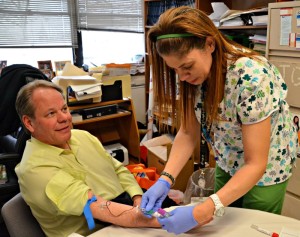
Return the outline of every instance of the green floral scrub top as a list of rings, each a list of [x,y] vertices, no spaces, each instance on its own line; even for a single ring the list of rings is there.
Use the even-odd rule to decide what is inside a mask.
[[[244,56],[228,66],[226,77],[224,98],[219,107],[219,112],[220,120],[213,123],[212,127],[212,131],[214,135],[214,148],[217,158],[217,163],[219,167],[232,176],[244,165],[244,156],[241,124],[255,124],[271,116],[271,141],[268,162],[266,170],[264,174],[257,184],[259,186],[268,186],[286,181],[291,175],[292,166],[296,158],[296,152],[298,143],[296,129],[292,120],[288,105],[285,100],[287,93],[287,86],[284,81],[277,68],[261,56],[257,61]],[[199,86],[199,92],[195,102],[195,111],[198,121],[201,121],[200,109],[201,101],[201,86]]]

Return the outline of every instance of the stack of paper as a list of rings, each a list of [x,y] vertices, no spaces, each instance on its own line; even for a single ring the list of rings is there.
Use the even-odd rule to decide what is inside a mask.
[[[249,40],[252,42],[253,46],[253,50],[257,51],[258,52],[264,56],[265,56],[266,50],[266,46],[267,36],[265,35],[260,35],[256,34],[252,36],[249,36]]]
[[[77,85],[71,85],[71,87],[75,94],[75,96],[78,101],[94,98],[101,97],[102,93],[101,92],[101,84],[103,83],[97,83],[95,84]]]
[[[241,21],[241,16],[250,15],[251,17],[257,14],[261,15],[268,12],[268,8],[266,7],[254,9],[244,10],[232,10],[227,7],[224,3],[225,2],[212,2],[211,4],[213,9],[213,13],[209,16],[210,18],[214,23],[217,27],[221,26],[236,26],[245,25],[245,24],[244,21]],[[246,25],[250,25],[253,23],[251,22],[246,22],[247,23]],[[266,20],[265,16],[264,19],[259,19],[259,21],[261,20],[266,21]]]
[[[235,18],[225,21],[222,23],[222,26],[243,26],[244,24],[243,19],[242,21],[241,17],[235,17]]]
[[[260,25],[268,25],[268,15],[259,15],[257,16],[253,16],[251,17],[253,21],[253,25],[259,26]]]
[[[254,35],[249,37],[249,38],[252,42],[266,44],[267,38],[267,36],[266,35],[262,35],[256,34]]]

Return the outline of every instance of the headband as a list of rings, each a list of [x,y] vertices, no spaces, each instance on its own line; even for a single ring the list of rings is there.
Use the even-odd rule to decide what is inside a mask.
[[[178,38],[189,37],[194,36],[193,34],[189,33],[183,33],[179,34],[169,34],[161,35],[157,37],[157,40],[163,39],[174,38]]]

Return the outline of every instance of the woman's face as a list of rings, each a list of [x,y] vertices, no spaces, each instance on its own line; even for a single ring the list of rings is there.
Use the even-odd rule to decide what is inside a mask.
[[[180,80],[195,85],[199,85],[203,83],[208,77],[210,73],[212,62],[212,54],[215,48],[213,38],[207,38],[206,43],[204,49],[194,49],[187,54],[181,57],[175,54],[167,55],[162,55],[162,57],[166,63],[170,68],[173,68],[178,75]]]

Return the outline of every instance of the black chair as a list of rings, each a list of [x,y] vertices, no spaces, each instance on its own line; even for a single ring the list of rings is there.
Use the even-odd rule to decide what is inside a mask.
[[[16,165],[20,162],[26,143],[30,136],[26,133],[21,126],[19,130],[16,134],[11,134],[3,136],[0,136],[0,145],[2,152],[0,155],[0,164],[5,166],[7,179],[6,183],[0,184],[0,208],[6,202],[18,193],[20,192],[19,187],[17,176],[14,169]]]
[[[15,103],[17,95],[21,87],[34,80],[50,80],[38,69],[29,65],[23,64],[16,64],[3,68],[0,78],[0,164],[5,165],[7,177],[7,181],[0,185],[0,208],[2,208],[4,204],[15,196],[20,192],[17,176],[15,172],[15,166],[20,162],[27,140],[31,137],[25,131],[17,114],[15,107]],[[2,222],[1,218],[0,222]]]
[[[17,95],[21,87],[34,80],[50,80],[38,69],[26,64],[14,64],[3,68],[0,78],[0,164],[5,165],[7,176],[7,182],[0,185],[0,208],[7,201],[19,192],[19,188],[16,175],[14,169],[16,165],[20,162],[26,143],[26,141],[30,136],[26,134],[21,125],[21,122],[17,114],[15,107],[15,103]]]

